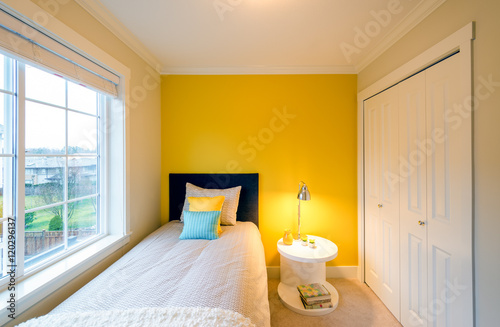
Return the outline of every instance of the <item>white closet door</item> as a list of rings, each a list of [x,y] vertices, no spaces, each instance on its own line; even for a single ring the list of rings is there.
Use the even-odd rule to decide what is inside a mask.
[[[471,123],[470,112],[464,108],[471,90],[467,88],[466,84],[462,84],[462,57],[458,54],[426,70],[426,104],[428,152],[427,169],[427,245],[429,290],[427,308],[428,326],[446,326],[450,327],[473,326],[472,301],[472,194]]]
[[[398,170],[398,96],[397,89],[392,88],[365,101],[365,171],[367,177],[365,181],[365,218],[366,282],[399,320],[400,315],[399,262],[399,191]]]
[[[380,130],[381,130],[379,102],[377,96],[366,101],[364,105],[365,115],[365,177],[365,249],[366,283],[378,294],[380,287],[381,261],[379,224],[379,210],[378,206],[380,197]]]
[[[427,141],[426,126],[426,100],[425,71],[412,77],[398,85],[399,91],[399,146],[400,152],[399,156],[400,172],[400,228],[401,250],[401,322],[404,326],[427,327],[427,259],[426,190]]]

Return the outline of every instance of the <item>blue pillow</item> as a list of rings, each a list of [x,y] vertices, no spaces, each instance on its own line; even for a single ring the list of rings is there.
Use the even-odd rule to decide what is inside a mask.
[[[218,223],[221,211],[189,211],[183,210],[184,224],[182,232],[178,239],[206,239],[211,240],[219,238],[218,231]]]

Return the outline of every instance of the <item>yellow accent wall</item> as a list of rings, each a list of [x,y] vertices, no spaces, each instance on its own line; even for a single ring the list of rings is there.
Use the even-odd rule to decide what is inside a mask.
[[[326,265],[343,266],[357,265],[356,128],[356,105],[357,75],[251,75],[189,76],[163,75],[162,80],[162,223],[168,222],[168,174],[201,172],[218,173],[254,172],[260,173],[260,227],[268,266],[279,266],[279,255],[276,249],[276,241],[282,237],[284,228],[291,228],[295,234],[297,230],[297,194],[299,181],[306,181],[311,193],[311,201],[302,202],[302,217],[301,232],[328,238],[339,246],[339,256]]]

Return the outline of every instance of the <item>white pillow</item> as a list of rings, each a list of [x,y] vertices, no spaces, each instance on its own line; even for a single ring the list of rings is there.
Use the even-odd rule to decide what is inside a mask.
[[[186,183],[186,192],[183,210],[189,211],[189,204],[188,197],[212,197],[221,195],[225,197],[224,204],[222,208],[221,219],[221,225],[236,225],[236,214],[239,202],[239,198],[241,189],[241,186],[231,188],[223,189],[205,189],[194,185],[190,183]],[[182,212],[180,220],[183,221],[183,213]]]

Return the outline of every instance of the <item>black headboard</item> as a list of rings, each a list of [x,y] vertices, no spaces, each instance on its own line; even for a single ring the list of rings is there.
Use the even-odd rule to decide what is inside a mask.
[[[179,220],[182,210],[185,198],[186,190],[186,183],[188,182],[202,188],[213,189],[224,189],[238,186],[242,186],[237,213],[237,221],[252,221],[259,227],[258,201],[259,177],[259,173],[241,174],[185,174],[171,173],[169,176],[169,214],[170,220]]]

